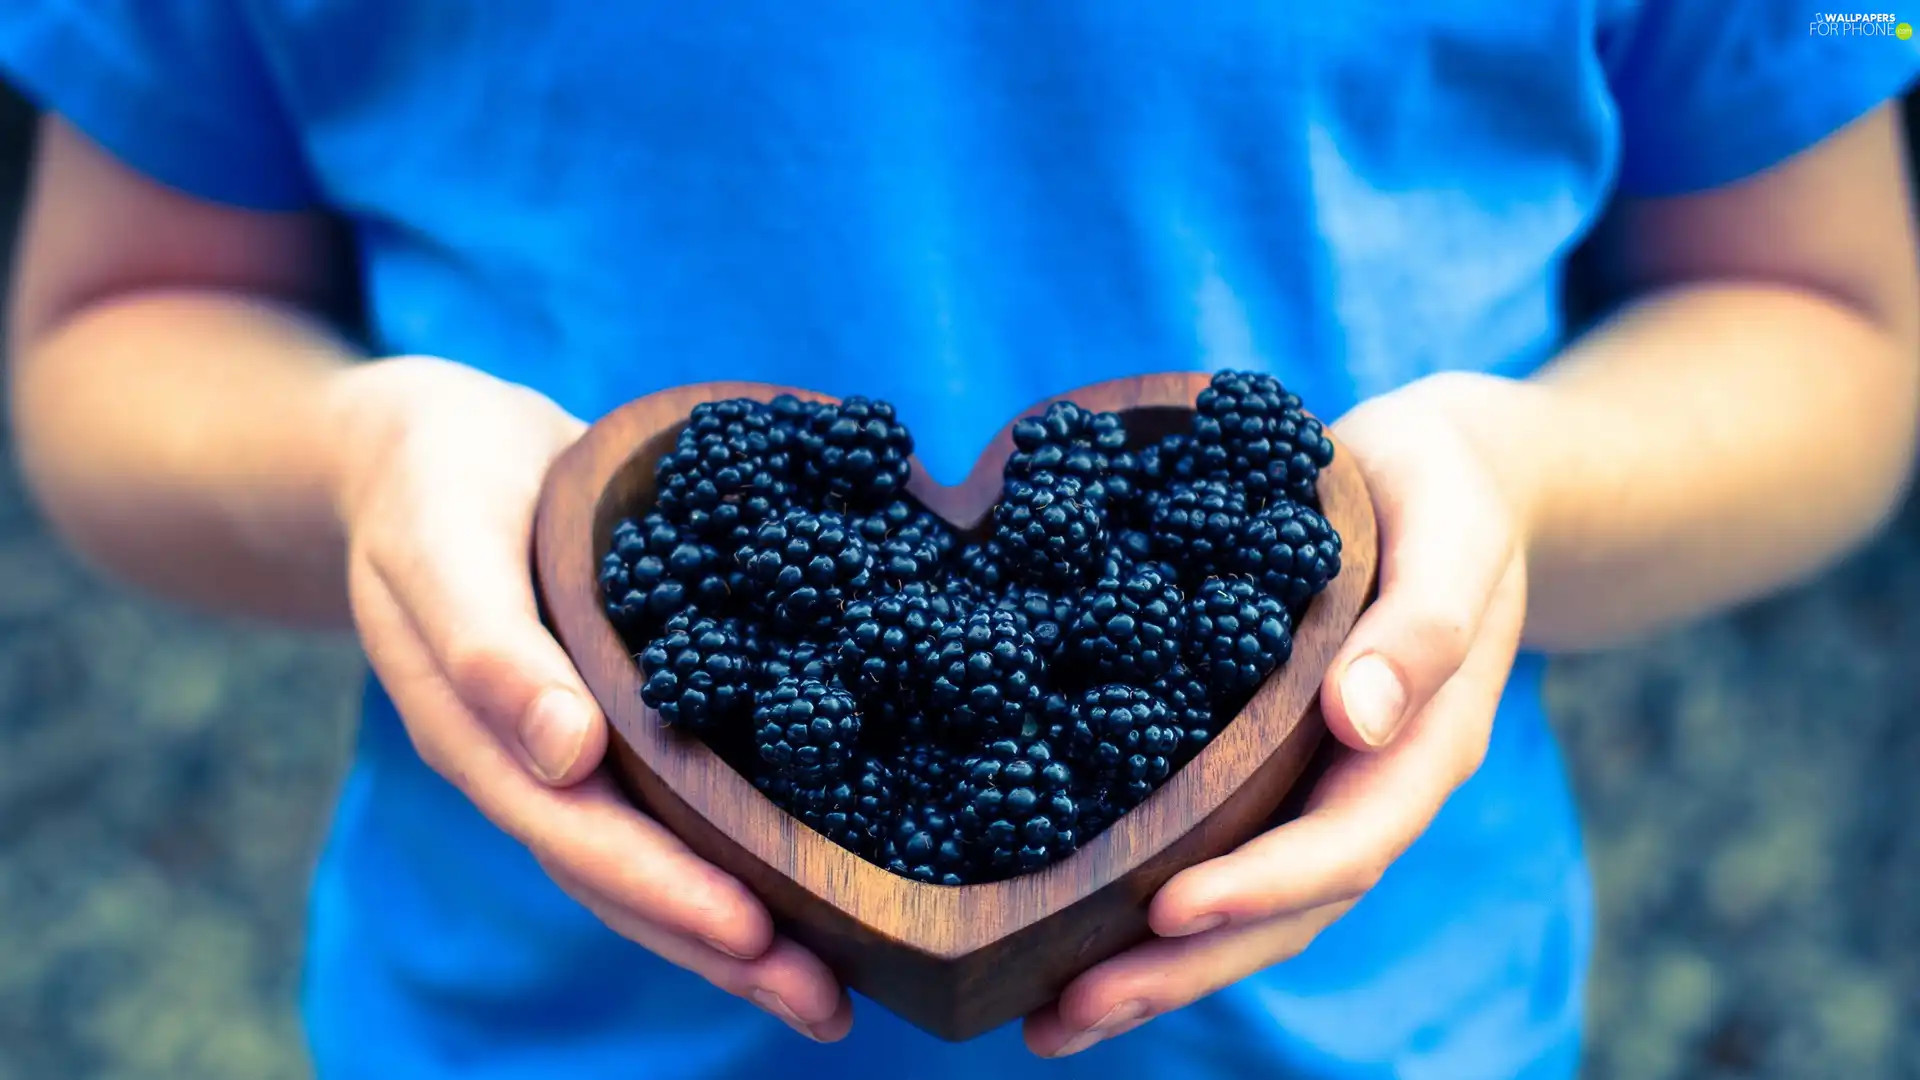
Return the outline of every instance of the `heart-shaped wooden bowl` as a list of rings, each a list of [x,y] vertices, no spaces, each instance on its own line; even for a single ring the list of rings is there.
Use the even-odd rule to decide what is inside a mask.
[[[939,1037],[958,1042],[991,1030],[1053,999],[1073,976],[1148,936],[1146,903],[1180,869],[1226,853],[1270,826],[1322,739],[1316,692],[1334,652],[1373,594],[1376,526],[1364,481],[1341,446],[1317,483],[1323,511],[1343,539],[1342,570],[1296,627],[1291,658],[1199,754],[1142,803],[1069,857],[1041,871],[989,885],[938,886],[901,878],[844,850],[774,805],[697,739],[666,728],[640,698],[642,672],[603,611],[596,575],[616,521],[651,504],[654,464],[672,445],[692,407],[704,401],[792,393],[804,399],[829,400],[826,396],[765,383],[715,382],[673,388],[635,400],[601,418],[552,466],[537,511],[535,543],[538,584],[547,619],[614,726],[613,767],[630,795],[700,855],[744,881],[766,904],[786,933],[816,952],[848,986]],[[1050,398],[1122,415],[1131,440],[1144,442],[1185,428],[1208,375],[1183,373],[1120,379]],[[1001,488],[1003,467],[1013,449],[1010,419],[959,487],[938,486],[915,461],[907,490],[966,534],[982,529]]]

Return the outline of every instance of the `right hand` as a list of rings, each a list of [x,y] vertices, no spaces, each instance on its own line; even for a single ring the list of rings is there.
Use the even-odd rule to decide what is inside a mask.
[[[528,847],[555,882],[617,933],[763,1008],[814,1040],[844,1038],[852,1020],[850,1000],[820,959],[775,933],[769,913],[743,884],[693,853],[661,825],[636,810],[598,767],[609,740],[606,721],[564,652],[538,619],[529,566],[534,509],[547,467],[585,428],[546,397],[450,361],[397,357],[343,372],[338,384],[347,454],[340,471],[339,504],[349,546],[349,590],[354,619],[372,667],[394,702],[418,754],[501,829]]]

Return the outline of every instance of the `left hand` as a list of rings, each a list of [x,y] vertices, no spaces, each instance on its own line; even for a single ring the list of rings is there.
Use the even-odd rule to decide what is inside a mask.
[[[1525,520],[1513,496],[1473,442],[1453,380],[1420,381],[1361,405],[1333,428],[1368,480],[1379,528],[1379,593],[1335,656],[1321,691],[1322,710],[1331,733],[1348,748],[1314,789],[1302,815],[1221,857],[1177,873],[1156,895],[1148,911],[1155,938],[1094,967],[1072,981],[1056,1002],[1027,1017],[1025,1037],[1031,1051],[1050,1058],[1079,1052],[1296,955],[1353,906],[1424,831],[1450,795],[1478,769],[1488,747],[1494,715],[1519,646],[1526,605]]]

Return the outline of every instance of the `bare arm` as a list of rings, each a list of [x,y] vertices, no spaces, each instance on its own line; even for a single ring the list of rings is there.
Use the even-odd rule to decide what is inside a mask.
[[[44,125],[10,308],[10,391],[13,425],[27,480],[48,517],[77,549],[111,573],[173,598],[214,608],[332,626],[347,625],[345,548],[333,494],[345,445],[334,390],[353,353],[313,312],[331,305],[332,253],[327,225],[315,217],[258,214],[211,205],[162,188],[124,168],[62,122],[49,119]]]
[[[1886,107],[1775,170],[1719,192],[1621,207],[1602,248],[1620,291],[1639,297],[1578,342],[1535,380],[1517,383],[1472,377],[1454,379],[1446,392],[1532,522],[1526,643],[1551,650],[1591,647],[1753,597],[1821,568],[1875,530],[1898,503],[1910,476],[1920,391],[1920,279],[1898,114]]]

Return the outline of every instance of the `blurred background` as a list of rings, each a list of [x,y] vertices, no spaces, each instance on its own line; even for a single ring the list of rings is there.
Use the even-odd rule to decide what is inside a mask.
[[[1920,1078],[1920,714],[1920,499],[1875,544],[1819,580],[1742,611],[1611,654],[1558,663],[1551,702],[1584,806],[1601,910],[1588,1080]],[[80,569],[49,537],[28,505],[0,426],[0,1079],[275,1080],[308,1076],[295,1011],[307,875],[347,756],[363,662],[351,641],[286,634],[200,619],[127,596]],[[9,248],[29,147],[32,114],[0,86],[0,248]],[[1920,107],[1908,102],[1909,130],[1920,137]]]

